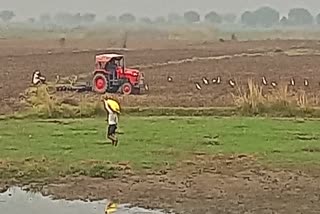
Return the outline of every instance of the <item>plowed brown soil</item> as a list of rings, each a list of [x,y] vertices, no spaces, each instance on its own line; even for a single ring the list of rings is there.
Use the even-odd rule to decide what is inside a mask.
[[[318,92],[320,88],[319,84],[320,80],[318,76],[320,64],[319,55],[288,56],[279,51],[293,50],[299,48],[318,50],[320,46],[317,41],[290,40],[286,41],[276,40],[235,42],[190,43],[186,42],[154,41],[154,45],[147,41],[144,46],[137,42],[131,45],[133,49],[128,51],[116,51],[125,54],[127,66],[140,67],[141,71],[145,72],[150,89],[147,95],[137,96],[129,96],[124,104],[128,106],[163,106],[188,107],[229,106],[233,104],[231,93],[236,91],[228,85],[228,79],[234,79],[239,84],[244,84],[248,78],[256,78],[260,83],[262,76],[266,76],[269,81],[279,81],[284,80],[288,82],[291,77],[295,77],[298,87],[314,92]],[[16,99],[30,84],[32,71],[39,68],[48,80],[54,80],[56,75],[67,76],[85,74],[89,76],[86,80],[90,81],[90,76],[93,66],[93,60],[94,54],[102,51],[86,50],[77,54],[71,51],[76,48],[81,50],[81,48],[92,49],[97,48],[97,43],[93,42],[91,47],[88,41],[74,41],[65,49],[59,48],[54,41],[48,41],[46,46],[46,41],[14,41],[6,40],[2,43],[0,58],[0,93],[2,108],[1,113],[7,112],[18,107]],[[239,56],[228,59],[210,60],[197,60],[190,62],[183,62],[179,64],[159,65],[152,66],[152,64],[189,59],[196,57],[210,57],[240,54],[243,53],[260,53],[262,56]],[[194,82],[201,82],[202,77],[207,77],[210,81],[219,75],[222,77],[222,84],[204,86],[200,91],[196,89]],[[311,81],[309,88],[303,88],[303,78],[307,78]],[[166,81],[168,76],[173,77],[173,82]]]

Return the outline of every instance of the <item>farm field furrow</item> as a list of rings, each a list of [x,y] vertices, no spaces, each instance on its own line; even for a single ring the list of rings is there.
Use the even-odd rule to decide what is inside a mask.
[[[129,96],[125,105],[130,106],[160,106],[191,107],[227,106],[233,105],[232,94],[237,91],[228,85],[228,79],[235,79],[239,85],[244,85],[248,78],[255,78],[259,84],[263,75],[270,81],[285,81],[287,84],[292,76],[297,82],[296,91],[298,87],[311,93],[314,98],[318,96],[320,79],[318,74],[320,65],[317,55],[288,56],[278,53],[272,56],[260,56],[252,57],[242,56],[229,59],[211,60],[204,60],[147,68],[140,68],[146,75],[146,79],[151,89],[146,95],[136,96]],[[90,81],[90,74],[93,69],[93,59],[95,52],[73,53],[65,49],[65,53],[51,54],[39,54],[23,56],[5,56],[3,51],[0,57],[1,66],[0,71],[0,90],[1,102],[5,106],[1,109],[2,113],[18,106],[15,100],[31,83],[31,74],[36,69],[40,69],[49,81],[54,81],[56,75],[64,76],[79,75],[88,75],[87,81]],[[147,65],[187,59],[195,57],[205,57],[229,55],[245,53],[262,53],[278,49],[287,50],[298,48],[308,48],[316,50],[320,47],[316,41],[301,41],[297,40],[289,41],[270,41],[266,41],[211,43],[187,45],[181,48],[164,49],[145,49],[141,47],[136,50],[122,52],[126,57],[127,66]],[[210,81],[219,75],[222,79],[222,84],[203,86],[201,91],[197,90],[194,83],[201,82],[204,76]],[[303,87],[304,77],[310,81],[309,88]],[[168,75],[174,79],[170,84],[167,79]],[[16,47],[16,52],[21,54],[20,50]],[[10,47],[15,45],[8,43]],[[42,47],[40,43],[38,48]]]

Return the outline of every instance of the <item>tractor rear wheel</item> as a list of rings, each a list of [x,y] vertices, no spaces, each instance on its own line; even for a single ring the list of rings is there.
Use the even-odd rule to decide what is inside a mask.
[[[126,95],[128,95],[132,93],[133,89],[132,85],[129,83],[124,83],[121,88],[121,92]]]
[[[99,74],[95,74],[93,80],[93,91],[98,92],[96,93],[104,94],[106,91],[108,86],[108,82],[107,78],[104,74],[98,73]]]

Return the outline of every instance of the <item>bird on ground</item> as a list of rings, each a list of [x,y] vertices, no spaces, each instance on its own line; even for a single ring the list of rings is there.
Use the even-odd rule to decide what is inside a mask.
[[[262,80],[262,84],[264,85],[268,85],[266,84],[268,83],[265,77],[263,76]]]
[[[200,84],[199,83],[195,83],[196,88],[197,90],[201,90],[202,89]]]

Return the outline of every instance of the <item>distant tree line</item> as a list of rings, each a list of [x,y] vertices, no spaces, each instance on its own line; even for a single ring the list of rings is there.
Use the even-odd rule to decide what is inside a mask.
[[[281,17],[279,11],[270,7],[261,7],[253,11],[246,11],[240,16],[238,21],[242,24],[249,27],[262,27],[267,28],[278,25],[285,26],[294,26],[311,25],[315,23],[320,25],[320,13],[314,17],[307,9],[303,8],[292,8],[286,16]],[[188,11],[181,15],[174,13],[169,14],[166,18],[164,17],[158,17],[153,20],[147,17],[141,18],[139,21],[132,13],[124,13],[118,17],[114,16],[108,16],[106,21],[113,22],[117,21],[125,23],[133,23],[138,21],[146,24],[159,23],[190,23],[188,24],[203,22],[211,24],[229,24],[238,23],[237,20],[238,17],[234,14],[220,14],[214,11],[209,12],[202,17],[198,12],[194,11]]]
[[[138,18],[133,14],[129,13],[125,13],[117,17],[112,15],[106,16],[106,21],[110,23],[118,22],[125,23],[135,23],[137,22],[147,24],[183,23],[187,23],[189,24],[203,22],[210,24],[226,24],[239,23],[249,27],[266,27],[266,28],[279,25],[284,26],[292,26],[311,25],[315,23],[320,24],[320,13],[314,17],[307,9],[301,8],[292,8],[286,16],[281,17],[279,12],[277,10],[270,7],[262,7],[252,11],[245,11],[239,18],[234,14],[222,14],[212,11],[206,14],[202,17],[197,11],[187,11],[183,14],[171,13],[166,17],[161,16],[153,19],[146,17]],[[29,18],[28,21],[32,23],[39,22],[43,24],[72,25],[77,25],[90,24],[96,22],[96,15],[93,13],[58,13],[54,15],[46,14],[41,15],[37,18]],[[0,11],[0,20],[6,23],[10,22],[16,15],[13,11],[8,10]]]
[[[271,27],[276,25],[289,26],[294,26],[311,25],[315,23],[320,24],[320,13],[315,18],[307,9],[301,8],[294,8],[290,10],[287,16],[280,17],[280,13],[276,10],[270,7],[262,7],[254,11],[248,11],[244,12],[241,16],[241,23],[247,26],[254,27]]]
[[[74,14],[70,13],[58,13],[52,16],[48,14],[44,14],[40,15],[39,20],[40,23],[46,24],[50,24],[54,23],[60,25],[75,25],[90,24],[95,22],[96,16],[95,14],[91,13],[83,13],[85,14],[77,13]]]
[[[38,19],[34,18],[28,18],[28,20],[26,21],[33,23],[37,21],[46,24],[52,23],[64,25],[74,25],[89,24],[95,22],[96,16],[94,13],[82,13],[84,14],[78,13],[73,14],[71,13],[58,13],[53,16],[49,14],[44,14],[40,15]],[[7,23],[11,21],[16,15],[14,11],[6,10],[2,10],[4,11],[0,11],[0,20],[3,22]]]
[[[113,22],[117,21],[123,23],[131,23],[138,22],[146,24],[152,24],[179,23],[197,23],[202,21],[201,18],[200,14],[195,11],[188,11],[181,15],[177,13],[170,13],[167,17],[161,16],[152,19],[148,17],[143,17],[139,19],[136,18],[133,14],[129,13],[125,13],[119,16],[120,17],[112,16],[107,16],[106,20],[109,22]],[[204,17],[204,21],[210,23],[215,23],[219,24],[224,23],[234,23],[237,17],[233,14],[225,14],[221,15],[213,11],[209,13]]]

